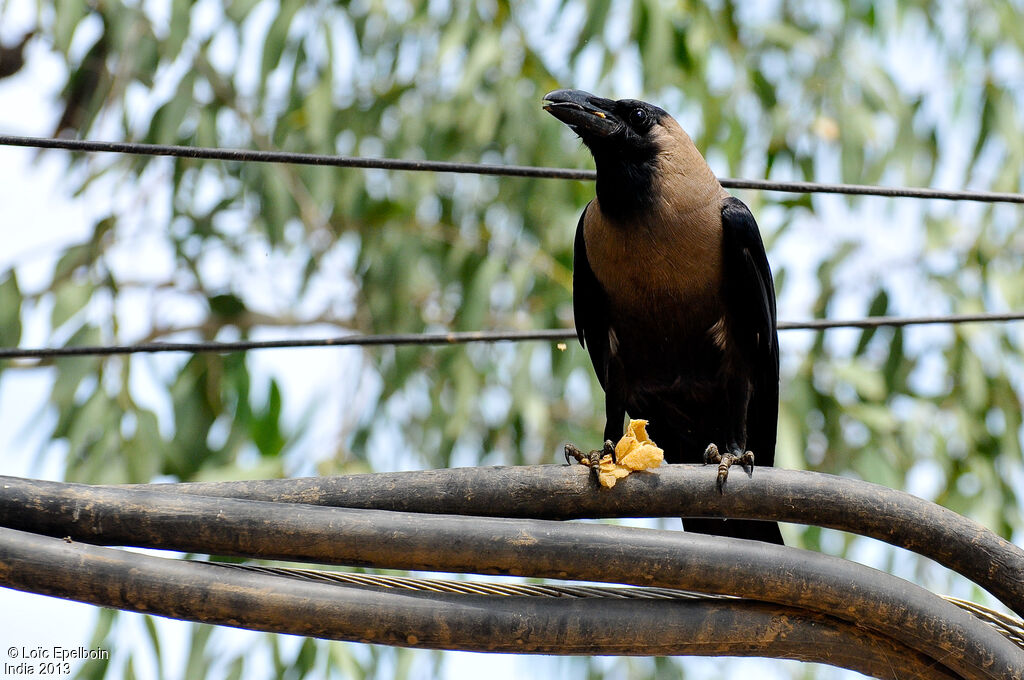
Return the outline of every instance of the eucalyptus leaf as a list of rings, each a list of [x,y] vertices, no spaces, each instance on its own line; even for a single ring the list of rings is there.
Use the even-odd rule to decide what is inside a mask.
[[[21,316],[21,293],[15,272],[9,270],[0,282],[0,347],[18,347],[22,331]]]

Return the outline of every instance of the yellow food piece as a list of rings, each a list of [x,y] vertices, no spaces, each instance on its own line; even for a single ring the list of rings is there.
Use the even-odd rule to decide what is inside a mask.
[[[611,456],[604,456],[599,463],[598,475],[600,484],[607,488],[612,488],[618,480],[637,470],[643,470],[659,466],[663,462],[664,452],[649,437],[646,432],[647,420],[630,420],[625,434],[615,446],[615,453],[618,463],[613,462]]]
[[[619,479],[628,475],[632,470],[623,466],[613,463],[611,455],[605,455],[600,461],[598,468],[598,477],[600,484],[606,488],[612,488]]]

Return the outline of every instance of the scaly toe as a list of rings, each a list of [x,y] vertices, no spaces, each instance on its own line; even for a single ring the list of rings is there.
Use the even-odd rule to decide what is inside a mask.
[[[567,464],[570,464],[570,457],[574,459],[580,464],[590,467],[596,473],[600,465],[601,459],[606,455],[612,455],[614,459],[614,447],[610,441],[606,441],[602,449],[593,450],[586,453],[571,443],[566,444],[564,448],[564,452]]]
[[[730,454],[725,454],[721,459],[718,468],[716,483],[717,488],[720,494],[724,493],[724,487],[727,481],[729,469],[736,458]]]
[[[719,493],[724,493],[724,487],[727,482],[729,470],[734,463],[740,463],[747,471],[747,464],[751,466],[747,474],[752,473],[753,458],[753,454],[748,452],[738,455],[732,452],[728,452],[719,456],[720,457],[716,482]]]

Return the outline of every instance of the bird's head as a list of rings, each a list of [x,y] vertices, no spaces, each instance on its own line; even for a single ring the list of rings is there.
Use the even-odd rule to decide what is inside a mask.
[[[624,217],[650,206],[673,175],[697,170],[702,182],[710,172],[689,137],[666,111],[654,105],[634,99],[610,100],[579,90],[561,89],[547,93],[543,101],[543,108],[575,132],[592,153],[597,169],[597,192],[602,211],[610,216]]]
[[[655,129],[668,114],[660,108],[648,103],[632,99],[614,100],[599,97],[580,90],[559,89],[545,95],[543,105],[545,110],[570,127],[594,154],[604,153],[625,154],[633,156],[646,153],[652,156],[658,152],[657,138],[659,133]]]

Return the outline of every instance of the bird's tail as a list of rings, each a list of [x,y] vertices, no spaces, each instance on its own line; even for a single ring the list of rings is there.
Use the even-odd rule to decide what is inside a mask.
[[[684,531],[762,541],[768,543],[783,545],[784,543],[778,523],[769,521],[729,519],[689,518],[683,518]]]
[[[647,434],[664,449],[666,461],[679,463],[696,462],[699,454],[713,438],[710,433],[702,432],[695,434],[682,427],[672,427],[673,424],[685,422],[679,414],[657,413],[651,416]],[[762,541],[780,545],[784,544],[779,525],[773,521],[707,518],[683,518],[684,531]],[[770,417],[752,420],[753,429],[747,443],[756,456],[754,476],[762,463],[770,467],[774,461],[775,423]],[[713,478],[713,472],[709,470],[709,483]],[[735,470],[734,474],[741,474],[743,470]]]

